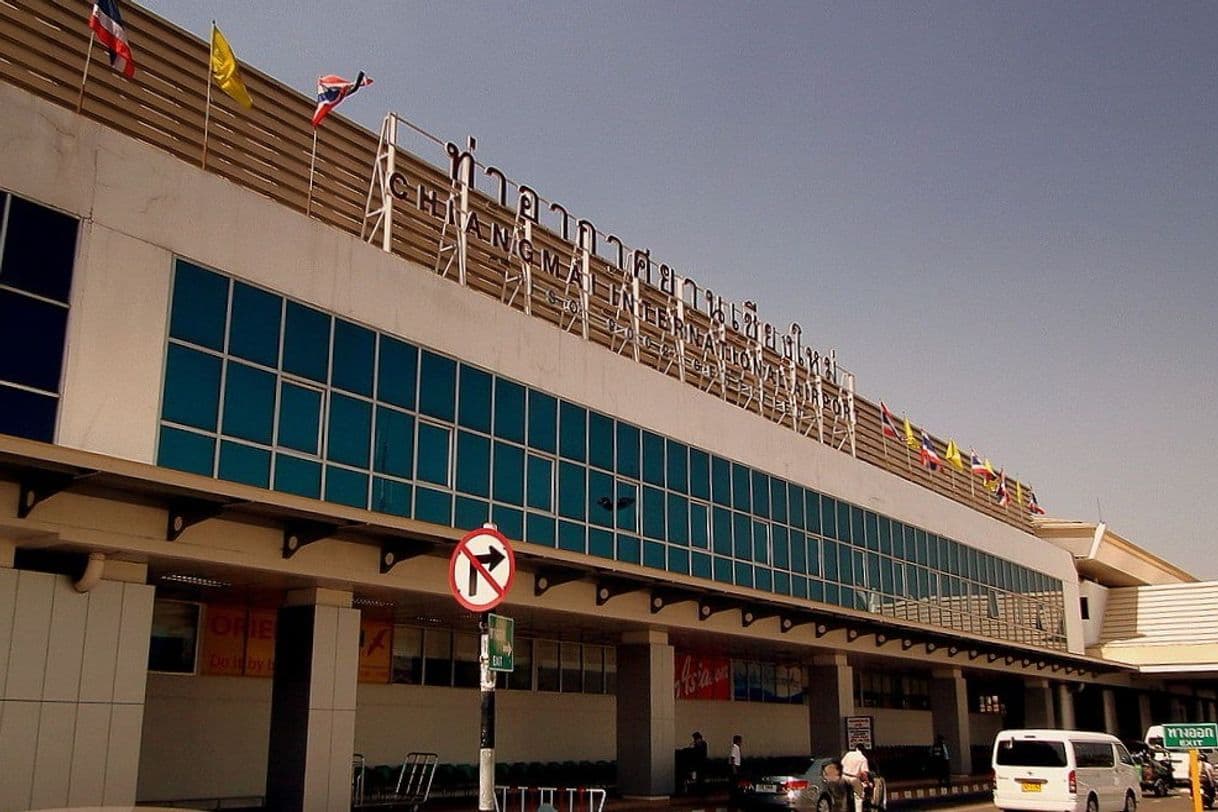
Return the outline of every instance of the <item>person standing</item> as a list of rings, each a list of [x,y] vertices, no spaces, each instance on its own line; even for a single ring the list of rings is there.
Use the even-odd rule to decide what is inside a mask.
[[[690,768],[693,774],[695,792],[699,795],[705,794],[705,774],[708,757],[708,744],[699,731],[695,731],[692,736],[690,763]]]
[[[855,807],[857,812],[862,812],[865,784],[870,770],[868,760],[860,744],[856,743],[841,759],[843,775],[854,789],[855,795]]]
[[[742,736],[738,734],[733,736],[728,759],[729,773],[733,780],[739,777],[742,763]]]
[[[933,768],[937,777],[938,786],[950,790],[951,786],[950,752],[942,734],[936,736],[935,742],[932,746],[930,755]]]

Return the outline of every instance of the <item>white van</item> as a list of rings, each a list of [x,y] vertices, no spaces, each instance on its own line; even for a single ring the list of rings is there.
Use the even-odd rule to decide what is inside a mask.
[[[1127,750],[1116,737],[1102,733],[1049,730],[1007,730],[999,733],[995,739],[992,761],[994,776],[994,803],[1000,810],[1034,810],[1038,812],[1136,812],[1140,791],[1140,773]]]

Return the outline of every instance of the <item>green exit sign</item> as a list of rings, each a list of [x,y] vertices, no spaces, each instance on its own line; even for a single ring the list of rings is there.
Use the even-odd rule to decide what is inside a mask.
[[[1163,725],[1164,735],[1164,746],[1168,748],[1189,749],[1218,748],[1218,724],[1210,723],[1197,723],[1193,724],[1167,724]]]
[[[514,668],[514,653],[513,649],[514,627],[514,619],[494,614],[488,614],[488,647],[487,652],[490,670],[502,672],[512,672]]]

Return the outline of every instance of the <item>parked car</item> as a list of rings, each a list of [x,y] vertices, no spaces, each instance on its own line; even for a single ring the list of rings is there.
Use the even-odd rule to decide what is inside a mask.
[[[732,799],[735,805],[742,807],[812,810],[816,812],[834,812],[833,790],[824,778],[824,768],[834,760],[822,757],[812,759],[808,768],[800,774],[765,775],[751,778],[741,778],[732,789]],[[884,780],[873,773],[864,785],[864,812],[883,812],[887,807],[887,792]],[[854,789],[848,785],[835,791],[852,793]],[[853,812],[854,806],[852,797],[847,808]]]
[[[1002,810],[1026,810],[1033,812],[1136,812],[1140,794],[1141,772],[1127,749],[1117,738],[1103,733],[1049,730],[1004,730],[996,736],[992,757],[995,805]]]

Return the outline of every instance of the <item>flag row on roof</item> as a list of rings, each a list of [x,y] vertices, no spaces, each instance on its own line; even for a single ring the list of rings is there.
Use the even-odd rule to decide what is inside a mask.
[[[111,67],[127,79],[134,80],[136,73],[136,63],[117,0],[96,0],[89,19],[90,37],[77,105],[77,113],[82,106],[94,44],[99,43],[107,51]],[[254,102],[241,75],[239,62],[228,40],[213,20],[211,32],[201,164],[206,169],[212,102],[212,88],[213,84],[245,109],[253,109]],[[317,77],[317,105],[311,119],[314,131],[309,184],[309,209],[312,202],[313,175],[316,164],[317,142],[317,129],[328,115],[344,100],[362,88],[372,84],[373,79],[360,70],[354,82],[333,74]]]
[[[923,429],[916,433],[908,417],[904,416],[901,427],[885,403],[880,401],[880,427],[886,456],[888,439],[901,442],[907,450],[907,460],[912,459],[912,453],[916,452],[919,463],[932,474],[948,466],[969,475],[970,489],[978,479],[1000,507],[1007,508],[1014,498],[1015,506],[1024,508],[1031,514],[1043,515],[1045,511],[1040,506],[1034,491],[1015,479],[1013,495],[1008,484],[1005,468],[995,469],[988,458],[983,459],[971,448],[967,465],[960,448],[953,438],[948,440],[944,454],[940,455],[928,433]]]

